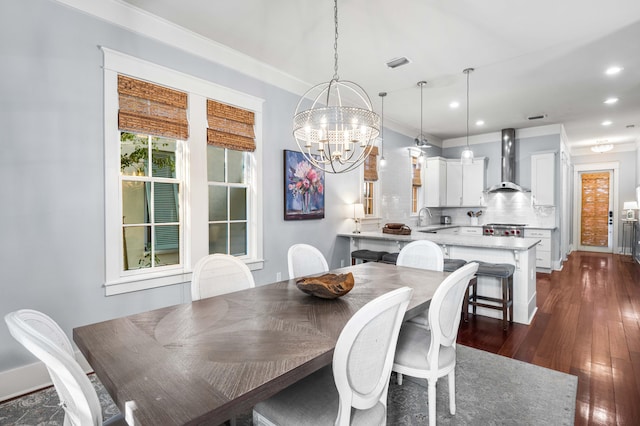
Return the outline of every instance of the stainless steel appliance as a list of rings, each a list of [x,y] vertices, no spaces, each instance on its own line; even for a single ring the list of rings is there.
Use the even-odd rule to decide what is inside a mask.
[[[451,216],[449,216],[443,215],[445,216],[441,216],[440,220],[440,224],[444,224],[447,225],[451,224]]]
[[[523,192],[530,192],[515,183],[516,169],[516,131],[512,128],[507,129],[503,129],[501,133],[502,164],[501,169],[502,182],[487,189],[487,192],[514,191]]]
[[[483,225],[483,235],[488,236],[502,236],[524,238],[524,232],[525,224],[507,224],[491,223],[489,224]]]

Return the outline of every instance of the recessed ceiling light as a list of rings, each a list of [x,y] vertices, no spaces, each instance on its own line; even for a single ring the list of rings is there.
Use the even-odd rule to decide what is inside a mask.
[[[614,97],[612,97],[607,99],[603,102],[606,104],[613,104],[617,103],[619,99]]]
[[[608,120],[606,120],[601,123],[604,126],[608,126],[612,124],[612,121]]]
[[[624,68],[617,66],[612,66],[608,68],[607,69],[605,72],[607,75],[615,75],[621,72]]]
[[[459,102],[455,101],[452,101],[449,105],[450,108],[453,109],[458,108],[460,106]]]
[[[482,120],[477,120],[475,124],[478,126],[481,126],[485,124],[486,123]]]

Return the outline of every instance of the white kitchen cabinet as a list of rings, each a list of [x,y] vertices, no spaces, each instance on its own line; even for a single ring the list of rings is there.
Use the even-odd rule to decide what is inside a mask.
[[[486,183],[486,176],[485,157],[475,158],[471,165],[462,165],[459,160],[448,160],[446,166],[447,188],[446,205],[450,207],[476,207],[484,205],[484,191]]]
[[[535,154],[531,156],[531,197],[533,205],[542,206],[551,206],[555,205],[555,153],[551,153]]]
[[[445,159],[441,157],[430,157],[425,161],[424,176],[424,185],[423,185],[425,204],[428,207],[442,207],[446,205],[446,183],[447,179],[446,172],[447,163]]]
[[[552,245],[551,230],[537,229],[524,229],[524,238],[532,238],[539,239],[540,243],[536,247],[536,268],[552,269],[551,259]]]

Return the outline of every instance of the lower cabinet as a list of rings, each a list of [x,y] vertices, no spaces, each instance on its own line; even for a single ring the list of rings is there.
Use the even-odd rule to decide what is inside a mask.
[[[551,257],[552,249],[552,241],[551,230],[535,229],[525,229],[524,234],[524,238],[535,238],[540,239],[540,243],[536,247],[536,268],[552,269]]]

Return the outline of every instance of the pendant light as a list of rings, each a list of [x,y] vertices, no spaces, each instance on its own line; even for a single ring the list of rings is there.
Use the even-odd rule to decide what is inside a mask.
[[[419,148],[429,148],[428,140],[424,137],[423,130],[423,89],[427,82],[428,81],[420,81],[416,84],[420,87],[420,97],[421,101],[420,112],[420,132],[419,136],[414,139],[415,145]]]
[[[381,122],[380,126],[381,146],[381,156],[380,161],[379,163],[382,168],[386,165],[386,160],[384,156],[384,99],[387,95],[387,92],[379,92],[379,95],[381,99]]]
[[[338,15],[337,0],[334,0],[334,75],[330,81],[318,84],[305,93],[298,103],[293,119],[293,136],[305,158],[316,167],[329,173],[341,173],[350,171],[361,165],[367,157],[380,130],[380,118],[373,110],[370,99],[362,87],[352,81],[340,80],[338,73]],[[308,107],[311,102],[310,109],[301,109]]]
[[[473,152],[470,148],[469,143],[469,74],[475,70],[472,68],[468,68],[462,71],[466,74],[466,148],[462,151],[461,156],[461,165],[469,165],[473,163],[474,156]]]

